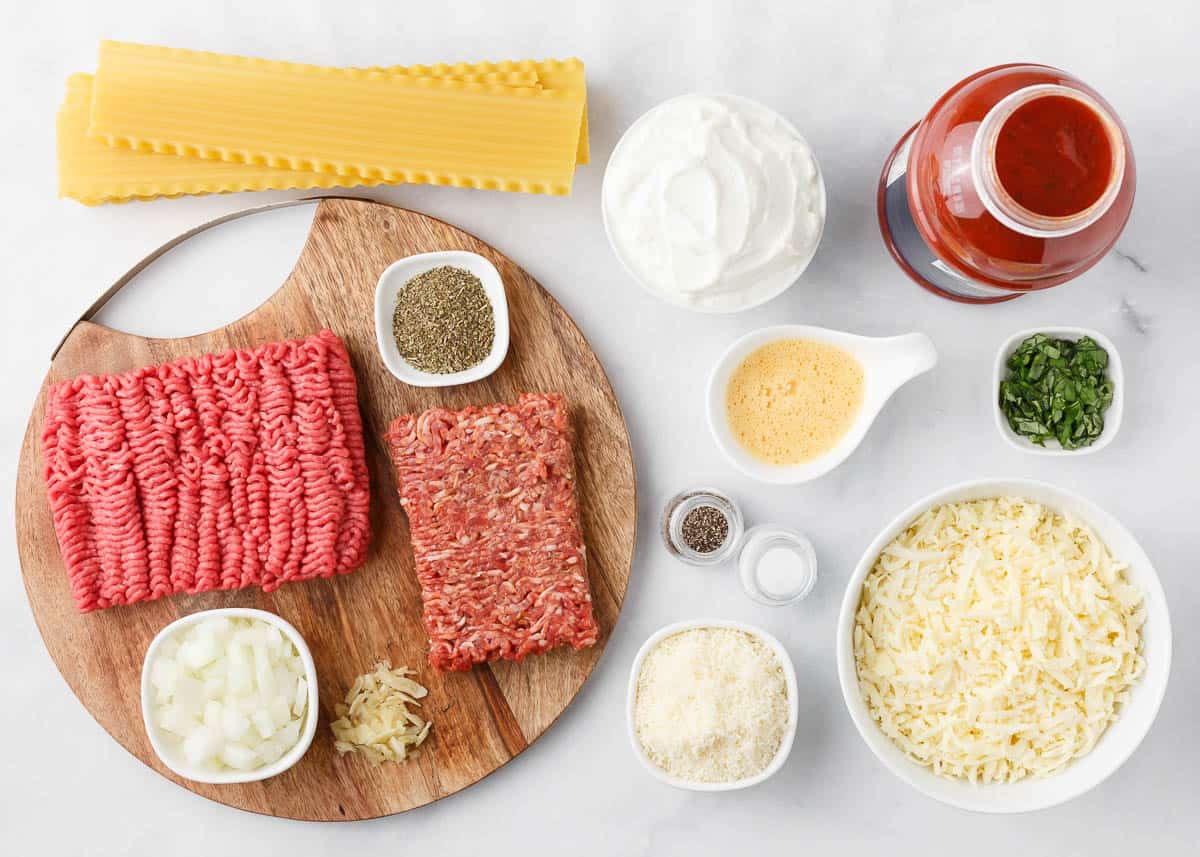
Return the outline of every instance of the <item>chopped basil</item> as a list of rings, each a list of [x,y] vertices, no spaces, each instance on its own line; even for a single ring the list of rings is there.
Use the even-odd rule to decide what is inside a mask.
[[[1046,439],[1056,439],[1063,449],[1069,450],[1091,445],[1104,429],[1104,414],[1113,399],[1113,382],[1107,377],[1108,353],[1088,336],[1076,341],[1054,339],[1039,333],[1025,339],[1008,360],[1009,375],[999,386],[999,404],[1013,431],[1044,447]]]

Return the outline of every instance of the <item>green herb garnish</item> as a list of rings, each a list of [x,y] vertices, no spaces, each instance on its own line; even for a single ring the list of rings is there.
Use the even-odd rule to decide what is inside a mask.
[[[393,316],[393,333],[399,354],[418,370],[431,373],[446,374],[463,371],[482,362],[492,350],[495,333],[495,321],[492,306],[479,278],[467,270],[449,266],[439,266],[414,277],[402,286],[397,295]]]
[[[1063,449],[1070,450],[1091,445],[1104,430],[1104,413],[1113,400],[1113,382],[1107,377],[1108,353],[1088,336],[1075,341],[1055,339],[1040,333],[1025,339],[1007,361],[1009,375],[999,386],[999,404],[1013,431],[1042,447],[1049,438],[1057,439]]]

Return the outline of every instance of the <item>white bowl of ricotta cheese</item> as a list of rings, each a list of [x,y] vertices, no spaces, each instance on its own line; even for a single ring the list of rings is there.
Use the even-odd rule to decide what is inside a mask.
[[[619,140],[608,163],[602,187],[602,213],[608,239],[619,260],[638,283],[666,302],[705,313],[732,313],[760,305],[786,291],[799,279],[816,252],[826,219],[826,195],[820,168],[809,144],[792,124],[768,107],[740,96],[689,94],[664,101],[638,118]]]

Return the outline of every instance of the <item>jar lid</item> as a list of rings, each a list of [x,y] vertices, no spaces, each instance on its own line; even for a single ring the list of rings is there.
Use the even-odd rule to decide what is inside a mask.
[[[759,525],[746,532],[738,558],[739,579],[746,593],[753,601],[770,606],[781,606],[798,602],[807,596],[815,584],[817,576],[817,557],[811,541],[801,532],[776,525]]]

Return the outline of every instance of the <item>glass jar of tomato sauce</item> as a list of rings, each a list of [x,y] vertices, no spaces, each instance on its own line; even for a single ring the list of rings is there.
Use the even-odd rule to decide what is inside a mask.
[[[935,103],[929,114],[903,137],[885,163],[877,196],[878,215],[885,244],[901,267],[920,285],[941,296],[968,303],[994,303],[1066,282],[1087,270],[1112,248],[1130,215],[1135,191],[1135,165],[1128,135],[1109,104],[1095,90],[1065,72],[1044,65],[1012,64],[986,69],[956,84]]]

